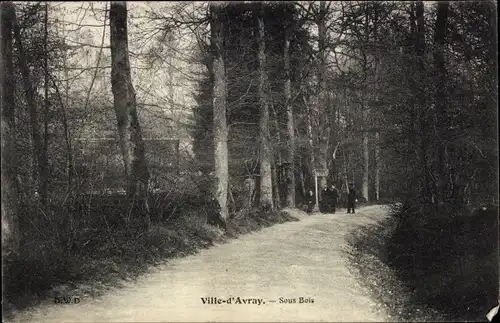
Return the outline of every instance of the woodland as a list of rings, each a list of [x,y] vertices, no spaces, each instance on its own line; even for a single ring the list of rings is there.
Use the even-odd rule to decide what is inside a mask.
[[[2,245],[4,297],[15,308],[56,285],[113,275],[119,278],[160,259],[206,247],[224,235],[233,236],[275,223],[293,220],[283,212],[284,208],[304,208],[306,191],[314,189],[315,170],[328,170],[328,176],[319,177],[319,187],[337,186],[342,206],[351,182],[358,192],[360,204],[391,204],[396,222],[390,251],[403,279],[418,284],[437,253],[460,254],[473,239],[484,252],[476,260],[488,260],[484,275],[499,274],[492,241],[498,237],[498,83],[496,3],[492,1],[446,2],[401,1],[145,2],[80,2],[63,12],[64,2],[1,2]],[[97,33],[85,40],[69,41],[63,30],[71,30],[85,39],[83,28],[97,28]],[[80,18],[86,14],[95,18],[89,23]],[[445,237],[451,249],[442,250]],[[498,293],[498,279],[490,295]],[[410,260],[414,269],[403,267]]]

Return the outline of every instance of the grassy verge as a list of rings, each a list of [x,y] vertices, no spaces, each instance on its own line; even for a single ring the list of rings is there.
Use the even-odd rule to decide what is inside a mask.
[[[417,321],[421,322],[432,321],[440,321],[444,320],[444,316],[438,311],[422,304],[414,304],[411,300],[414,291],[403,283],[397,276],[394,269],[389,265],[388,252],[388,242],[396,226],[396,219],[392,218],[382,220],[378,224],[361,227],[351,233],[347,238],[348,243],[350,247],[347,256],[349,264],[349,268],[359,281],[368,291],[371,297],[375,300],[379,310],[389,315],[389,320],[396,322],[406,322]]]
[[[84,297],[97,297],[110,288],[120,286],[123,282],[132,280],[153,266],[158,265],[170,259],[196,253],[199,249],[208,248],[216,243],[223,243],[240,235],[279,223],[299,220],[283,212],[277,211],[264,213],[256,211],[234,217],[229,220],[226,231],[206,223],[206,212],[200,209],[190,211],[178,217],[170,218],[163,222],[154,224],[147,232],[139,227],[123,229],[116,228],[109,231],[106,227],[87,229],[82,229],[72,243],[76,248],[49,248],[57,244],[57,239],[51,242],[35,238],[26,241],[38,241],[37,245],[25,243],[20,253],[25,256],[4,261],[3,300],[4,317],[9,318],[14,312],[44,303],[54,302],[54,297],[70,295]]]
[[[472,209],[461,208],[453,205],[441,205],[437,206],[417,206],[396,210],[395,215],[398,219],[394,233],[391,238],[388,251],[391,258],[391,264],[402,281],[415,291],[412,302],[419,304],[427,304],[444,313],[449,320],[485,320],[485,313],[497,304],[498,296],[498,209],[494,206]]]
[[[374,226],[365,227],[353,232],[350,241],[353,251],[350,258],[354,268],[360,278],[372,293],[397,321],[486,321],[485,313],[495,305],[498,298],[498,219],[495,208],[472,211],[450,207],[395,208],[391,217]]]

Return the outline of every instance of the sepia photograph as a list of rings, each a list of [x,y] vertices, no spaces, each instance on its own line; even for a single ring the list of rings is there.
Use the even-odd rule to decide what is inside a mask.
[[[0,1],[2,322],[49,322],[496,322],[500,317],[498,66],[497,1]]]

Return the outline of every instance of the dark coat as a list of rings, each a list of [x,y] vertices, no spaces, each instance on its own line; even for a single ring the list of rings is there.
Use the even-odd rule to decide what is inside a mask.
[[[355,203],[356,197],[356,190],[354,188],[350,188],[348,194],[348,203],[352,204]]]
[[[315,201],[315,197],[314,193],[312,193],[306,192],[306,194],[305,198],[308,204],[309,203],[314,203]]]
[[[322,201],[326,201],[325,202],[329,200],[330,198],[330,192],[328,188],[324,188],[321,192],[321,197]]]
[[[332,203],[337,203],[338,197],[338,192],[336,188],[334,188],[329,190],[330,199]]]
[[[314,193],[311,193],[307,192],[305,197],[307,205],[307,213],[312,213],[313,209],[315,205],[315,197]]]

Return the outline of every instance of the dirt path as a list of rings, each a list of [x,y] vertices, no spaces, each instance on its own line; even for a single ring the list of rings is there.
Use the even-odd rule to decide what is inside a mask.
[[[385,211],[381,206],[370,206],[357,211],[356,215],[346,215],[344,209],[334,215],[319,214],[306,217],[299,215],[301,221],[276,225],[200,252],[195,255],[173,260],[135,282],[127,283],[124,288],[116,289],[99,298],[82,298],[79,304],[55,304],[19,314],[15,318],[15,322],[111,322],[248,321],[386,321],[389,317],[377,307],[347,268],[344,251],[347,247],[344,236],[357,226],[370,224],[384,217]],[[230,300],[232,304],[203,304],[202,299],[208,297]],[[296,303],[280,303],[280,297],[290,300],[295,299]],[[308,303],[300,303],[300,297],[314,300]],[[250,304],[243,304],[243,300],[252,298]]]

